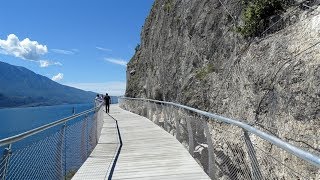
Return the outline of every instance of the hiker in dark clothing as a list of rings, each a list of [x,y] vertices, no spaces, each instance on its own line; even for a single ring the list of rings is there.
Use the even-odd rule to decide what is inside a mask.
[[[104,98],[106,109],[106,113],[110,113],[109,112],[111,101],[111,99],[109,95],[108,94],[107,92],[106,95]]]

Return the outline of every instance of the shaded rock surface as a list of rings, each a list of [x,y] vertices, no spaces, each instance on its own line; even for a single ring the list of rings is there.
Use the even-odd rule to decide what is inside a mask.
[[[320,8],[316,5],[312,6],[313,10],[309,8],[299,8],[293,7],[284,12],[280,27],[265,36],[249,40],[244,39],[234,30],[237,25],[241,24],[241,12],[243,8],[240,1],[200,0],[156,0],[141,32],[141,46],[127,66],[127,85],[126,96],[147,98],[175,102],[203,110],[216,113],[226,117],[241,120],[315,154],[320,155],[320,22]],[[273,147],[269,145],[268,151],[272,152]],[[262,143],[258,140],[252,143]]]

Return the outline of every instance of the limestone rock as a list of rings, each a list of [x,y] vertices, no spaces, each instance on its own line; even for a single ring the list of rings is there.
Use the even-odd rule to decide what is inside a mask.
[[[249,41],[240,36],[234,29],[241,23],[241,12],[243,8],[240,1],[232,0],[228,1],[210,0],[156,0],[141,32],[141,46],[127,66],[127,85],[126,96],[146,98],[175,102],[203,110],[216,113],[226,117],[246,122],[268,133],[278,137],[315,154],[320,155],[320,93],[320,12],[312,9],[298,9],[290,14],[291,9],[286,12],[287,16],[283,18],[281,30],[272,33]],[[253,143],[261,144],[261,141],[257,140]],[[313,9],[320,8],[313,5]]]

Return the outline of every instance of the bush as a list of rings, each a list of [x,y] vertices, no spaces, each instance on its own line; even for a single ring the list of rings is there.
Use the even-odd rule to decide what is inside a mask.
[[[237,28],[237,31],[246,37],[257,36],[267,28],[268,24],[268,18],[271,16],[279,13],[286,9],[289,4],[291,4],[292,0],[254,0],[249,2],[245,2],[243,3],[247,6],[246,7],[243,12],[242,17],[244,22],[243,26]]]
[[[164,10],[167,14],[168,13],[172,10],[173,6],[173,4],[172,0],[167,0],[164,5]]]

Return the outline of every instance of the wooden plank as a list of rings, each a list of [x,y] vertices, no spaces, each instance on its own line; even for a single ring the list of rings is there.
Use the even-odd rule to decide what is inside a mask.
[[[119,158],[116,164],[115,170],[113,175],[113,179],[188,179],[210,179],[182,145],[171,135],[147,119],[143,117],[121,109],[116,105],[111,105],[110,115],[118,121],[120,131],[123,143]],[[98,144],[88,159],[75,175],[73,179],[106,179],[116,152],[119,144],[119,140],[115,123],[113,119],[106,115],[104,115],[104,123],[100,139]]]
[[[110,117],[106,114],[104,114],[103,125],[98,143],[88,158],[85,162],[80,168],[72,179],[74,180],[93,179],[105,179],[110,168],[112,164],[119,145],[119,139],[115,121]]]
[[[115,171],[113,175],[113,179],[210,179],[182,145],[171,135],[156,125],[148,119],[133,113],[123,110],[117,106],[113,106],[110,112],[110,115],[117,119],[123,143],[119,158],[115,168]]]

